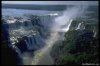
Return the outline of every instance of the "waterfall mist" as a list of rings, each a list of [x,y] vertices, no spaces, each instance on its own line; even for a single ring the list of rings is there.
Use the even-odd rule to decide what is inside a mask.
[[[75,6],[73,7],[70,8],[70,7],[65,10],[62,15],[57,17],[53,19],[52,26],[50,27],[51,31],[50,30],[51,33],[49,38],[45,41],[46,45],[45,47],[39,50],[34,53],[35,55],[32,61],[32,65],[38,65],[39,64],[39,60],[40,61],[44,58],[42,57],[48,55],[49,57],[49,53],[53,45],[58,41],[60,40],[58,39],[63,39],[60,37],[64,37],[65,32],[67,32],[68,31],[72,21],[74,21],[72,20],[81,15],[82,15],[87,8],[87,6]],[[50,58],[48,59],[47,57],[47,61],[51,59]],[[60,33],[61,31],[62,33],[63,34]],[[50,63],[53,64],[53,62]]]
[[[81,1],[74,1],[70,2],[66,1],[59,2],[61,1],[56,1],[54,2],[37,2],[37,4],[34,4],[34,2],[29,2],[31,3],[25,2],[27,3],[22,2],[18,3],[17,2],[13,3],[3,3],[2,6],[2,18],[3,26],[2,24],[3,29],[2,33],[4,38],[2,38],[4,43],[2,44],[6,44],[11,48],[17,53],[19,59],[15,59],[18,61],[17,64],[18,65],[52,65],[56,64],[56,59],[59,64],[57,57],[57,53],[62,52],[58,50],[62,48],[62,46],[59,49],[58,45],[62,44],[64,46],[61,42],[69,38],[65,37],[66,33],[69,31],[78,30],[79,32],[84,29],[90,28],[89,30],[92,29],[91,26],[92,23],[90,24],[92,17],[93,19],[93,33],[94,33],[93,37],[96,37],[97,35],[97,26],[97,22],[95,25],[95,20],[98,21],[97,18],[93,18],[98,16],[93,13],[93,17],[89,16],[88,18],[88,10],[89,12],[96,11],[96,9],[92,6],[90,5],[98,5],[98,2],[93,1],[91,2],[85,1],[79,2]],[[84,20],[79,19],[82,17],[82,19],[87,18]],[[56,56],[53,56],[53,52],[54,54]],[[7,40],[7,44],[6,42],[5,40]],[[7,63],[9,61],[8,59]],[[87,20],[89,19],[90,21]],[[78,22],[81,21],[83,22]],[[71,36],[73,39],[72,35]],[[5,60],[4,63],[5,65]],[[76,20],[76,24],[75,22]],[[70,48],[69,46],[68,48]],[[58,56],[60,56],[59,54]],[[90,6],[92,7],[89,7]]]

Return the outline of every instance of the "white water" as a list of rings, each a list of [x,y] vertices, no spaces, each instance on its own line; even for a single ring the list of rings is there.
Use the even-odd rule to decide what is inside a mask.
[[[54,63],[51,57],[49,55],[51,54],[49,54],[52,47],[58,40],[59,42],[59,38],[61,38],[61,35],[58,33],[62,31],[65,32],[67,32],[68,31],[71,24],[72,20],[78,16],[79,15],[83,13],[85,9],[82,10],[82,12],[80,7],[74,7],[72,8],[71,8],[63,12],[63,15],[58,17],[54,19],[54,23],[52,24],[51,31],[52,32],[50,37],[44,42],[46,42],[46,46],[43,48],[39,50],[34,53],[35,55],[32,61],[32,65],[41,65],[42,62],[42,65],[53,65]],[[63,27],[61,26],[65,25],[65,28],[62,29],[61,27]],[[46,63],[48,60],[49,64]],[[51,62],[49,61],[52,60]]]
[[[25,40],[27,47],[29,50],[31,49],[30,40]],[[29,39],[29,38],[28,37],[28,39]]]
[[[48,40],[46,40],[46,46],[43,49],[41,49],[35,52],[34,54],[35,54],[35,57],[33,58],[33,60],[32,60],[32,65],[37,65],[38,63],[46,53],[49,53],[52,46],[53,46],[53,44],[58,40],[59,36],[57,32],[56,33],[52,33],[50,38],[50,36]],[[47,59],[47,62],[49,59]],[[45,61],[44,62],[45,62]],[[45,64],[45,63],[44,64]]]
[[[57,41],[59,41],[59,37],[60,39],[62,35],[59,34],[59,32],[67,32],[68,31],[71,24],[72,20],[82,13],[83,13],[83,12],[85,8],[84,8],[82,11],[80,7],[72,7],[74,8],[70,8],[68,9],[63,12],[62,16],[60,16],[54,19],[52,23],[52,26],[49,28],[51,28],[51,32],[50,37],[44,42],[46,43],[45,47],[41,48],[43,49],[38,50],[33,54],[35,54],[34,58],[32,55],[31,57],[29,53],[24,53],[23,56],[23,64],[26,65],[37,65],[41,63],[41,59],[43,62],[43,64],[47,64],[44,62],[49,61],[50,61],[49,64],[53,64],[53,62],[52,58],[51,58],[49,53],[52,47],[56,42]],[[33,10],[31,11],[27,10],[29,11],[23,10],[21,10],[17,11],[16,9],[12,9],[8,10],[10,9],[6,10],[8,9],[4,10],[2,14],[5,15],[13,16],[18,15],[16,16],[27,14],[37,14],[35,15],[39,14],[40,16],[40,12],[43,16],[44,14],[48,14],[52,15],[54,14],[51,14],[51,12],[44,11],[42,12],[43,11],[36,12],[38,11],[33,12]],[[26,42],[28,49],[32,49],[32,45],[30,41],[30,39],[29,37],[27,41],[26,39]],[[24,31],[20,31],[23,29],[19,30],[22,35],[24,34],[25,35],[24,33],[29,34],[29,33],[23,30]],[[49,19],[47,19],[43,18],[43,21],[44,23],[48,22]],[[18,51],[18,52],[21,56],[20,51]],[[54,15],[57,15],[59,14],[55,13]],[[44,61],[44,60],[46,57],[47,59]],[[62,26],[65,26],[63,29]],[[13,23],[12,21],[11,23]],[[46,24],[45,25],[46,27]]]
[[[97,34],[94,27],[93,32],[94,33],[93,37],[96,37]]]
[[[76,29],[76,30],[80,29],[82,23],[79,23],[77,28]]]

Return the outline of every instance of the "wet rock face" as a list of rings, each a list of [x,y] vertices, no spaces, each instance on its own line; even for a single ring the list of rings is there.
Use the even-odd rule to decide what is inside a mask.
[[[21,62],[22,64],[21,59],[16,51],[9,46],[9,37],[8,39],[9,36],[7,31],[3,28],[4,31],[1,32],[2,36],[3,40],[2,38],[1,49],[1,65],[14,65],[21,64]]]
[[[18,56],[18,53],[13,50],[13,49],[7,46],[6,47],[2,47],[2,50],[1,57],[2,55],[1,60],[2,61],[1,65],[16,65],[22,63],[21,62],[21,60]],[[20,62],[20,63],[19,63],[19,62]]]
[[[20,42],[16,43],[16,45],[20,50],[22,53],[28,51],[34,51],[41,48],[45,45],[44,41],[41,36],[36,36],[32,35],[31,37],[24,36],[23,38],[19,39],[19,41]]]
[[[16,44],[16,45],[20,50],[21,52],[23,52],[27,51],[27,47],[25,41],[23,40]]]
[[[9,44],[13,46],[12,47],[15,51],[16,52],[17,52],[20,58],[24,55],[22,54],[26,52],[30,53],[35,51],[43,47],[44,47],[45,43],[45,39],[49,36],[47,36],[47,31],[48,33],[49,29],[50,26],[48,26],[48,22],[49,24],[49,25],[51,24],[52,20],[52,19],[51,17],[47,15],[48,16],[42,16],[44,17],[40,16],[36,16],[28,15],[30,16],[15,17],[10,17],[12,18],[11,20],[9,15],[8,19],[6,15],[6,18],[4,18],[5,23],[3,23],[3,27],[5,27],[5,29],[8,29],[8,36],[9,34],[8,38],[11,40],[9,40],[11,44]],[[4,33],[6,33],[5,31]]]

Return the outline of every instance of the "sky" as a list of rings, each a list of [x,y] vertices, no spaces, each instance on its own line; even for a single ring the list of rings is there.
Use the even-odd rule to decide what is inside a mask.
[[[49,5],[98,5],[98,1],[2,1],[2,4],[36,4]]]

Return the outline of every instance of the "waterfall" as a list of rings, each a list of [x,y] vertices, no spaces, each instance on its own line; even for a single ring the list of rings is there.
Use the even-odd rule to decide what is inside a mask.
[[[22,54],[19,48],[17,47],[16,46],[16,51],[18,54],[20,58],[22,58]]]
[[[94,35],[93,33],[93,37],[96,37],[97,33],[95,30],[95,27],[93,30]]]
[[[73,20],[71,19],[68,23],[67,25],[69,25],[64,27],[66,28],[63,28],[59,31],[63,32],[67,32],[68,31],[71,24]]]
[[[32,46],[33,44],[32,48],[37,49],[38,47],[35,42],[34,37],[31,37],[32,41]]]
[[[78,16],[79,15],[83,13],[85,9],[81,9],[80,7],[74,7],[72,8],[71,8],[67,10],[64,11],[62,16],[59,16],[54,19],[55,20],[52,19],[53,22],[51,22],[52,24],[53,25],[49,27],[51,28],[50,31],[51,29],[50,37],[49,38],[45,40],[46,45],[41,49],[37,51],[34,53],[35,55],[32,61],[32,65],[41,65],[41,61],[43,65],[48,65],[46,62],[50,60],[52,60],[52,62],[49,62],[50,66],[52,64],[54,64],[52,58],[48,55],[51,55],[49,54],[52,47],[58,40],[59,42],[59,40],[61,37],[63,35],[64,38],[64,34],[63,34],[61,35],[59,32],[63,31],[64,33],[68,31],[71,24],[72,20]],[[61,28],[64,26],[65,24],[65,28]],[[46,57],[48,58],[46,58],[44,62],[44,59]]]
[[[28,41],[30,49],[31,51],[32,48],[31,39],[32,38],[28,37]]]
[[[81,29],[80,28],[82,23],[79,23],[77,28],[75,30]]]
[[[28,49],[30,49],[30,48],[29,44],[27,40],[25,40],[26,44]]]
[[[26,40],[25,40],[28,50],[32,50],[33,48],[33,44],[31,42],[31,38],[27,37],[29,38]]]
[[[12,11],[13,11],[13,14],[9,16],[12,16],[13,16],[13,17],[17,15],[17,17],[20,17],[19,15],[23,15],[21,17],[22,17],[22,21],[20,20],[18,20],[19,24],[22,24],[19,26],[20,28],[17,27],[17,25],[16,21],[9,21],[12,23],[8,23],[9,25],[10,26],[11,24],[11,27],[10,27],[12,30],[11,34],[10,35],[11,35],[14,37],[18,37],[22,38],[18,41],[24,40],[27,46],[28,50],[39,49],[34,52],[34,57],[30,57],[30,55],[28,51],[25,55],[21,53],[20,49],[17,47],[16,50],[21,58],[23,58],[23,61],[24,62],[26,62],[26,60],[24,60],[26,57],[27,59],[27,61],[33,60],[31,61],[33,62],[29,62],[25,63],[26,64],[30,64],[35,65],[40,63],[40,61],[46,57],[50,57],[46,59],[46,61],[50,61],[50,64],[54,64],[52,58],[50,56],[50,54],[49,54],[52,47],[57,41],[61,41],[59,40],[62,36],[63,35],[64,37],[64,34],[60,34],[60,32],[63,32],[64,33],[68,31],[70,26],[73,19],[77,17],[80,13],[82,13],[80,8],[78,7],[74,7],[72,8],[71,8],[67,10],[64,11],[60,17],[59,14],[56,13],[48,15],[39,16],[40,18],[39,17],[40,21],[39,24],[40,24],[44,27],[42,27],[39,25],[38,25],[36,20],[38,20],[35,17],[34,26],[31,21],[32,20],[29,20],[27,16],[23,16],[24,14],[28,13],[26,14],[29,14],[28,11],[25,13],[25,10],[22,10],[21,13],[19,9],[17,12],[16,8],[14,11],[13,8],[11,12],[10,10],[10,15]],[[33,36],[34,32],[36,32],[32,27],[40,28],[40,32],[38,30],[36,31],[40,33],[38,33],[37,34]],[[46,32],[49,32],[50,37],[49,35],[46,39],[44,38],[43,38]],[[29,11],[29,12],[34,15],[33,13],[35,12],[33,11],[34,12],[30,11]],[[25,39],[23,39],[24,36],[28,37]],[[27,27],[25,26],[25,22],[27,23]],[[15,10],[17,13],[19,14],[15,14]],[[13,32],[15,32],[14,35],[12,35]],[[45,64],[46,64],[44,60],[43,62]],[[8,12],[5,14],[8,14],[9,15]],[[63,28],[61,27],[66,26]],[[55,14],[56,16],[56,17],[54,16]],[[15,20],[15,19],[16,18],[12,19]],[[43,34],[38,34],[41,33]],[[33,33],[32,31],[33,29]],[[19,22],[20,21],[22,22]]]
[[[48,59],[51,60],[49,64],[54,64],[52,59],[51,56],[49,56],[50,54],[49,53],[54,43],[60,39],[61,37],[58,32],[53,32],[50,36],[45,42],[46,42],[46,46],[45,44],[44,48],[41,49],[36,51],[34,54],[35,54],[35,56],[32,61],[32,65],[36,65],[40,64],[41,66],[40,61],[42,61],[42,59],[44,56],[48,57],[46,56],[51,57]],[[69,24],[67,28],[66,27],[67,31],[68,31],[72,21],[71,19],[70,23],[67,24]],[[49,65],[47,63],[43,63],[44,66],[44,64]],[[49,60],[47,59],[47,60],[45,62]]]

